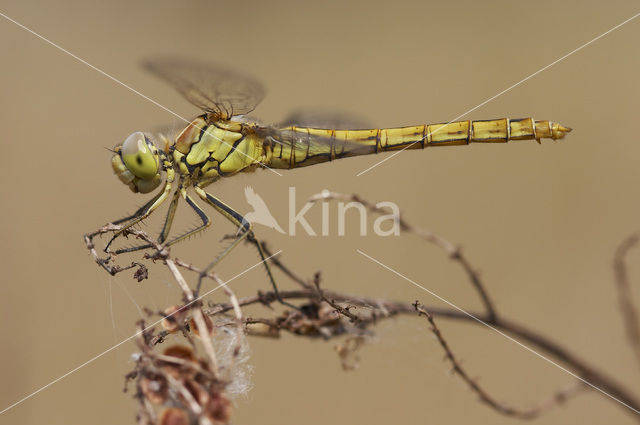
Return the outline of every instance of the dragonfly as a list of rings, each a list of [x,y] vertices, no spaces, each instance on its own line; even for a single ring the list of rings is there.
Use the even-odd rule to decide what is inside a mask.
[[[281,298],[262,245],[255,236],[252,224],[237,211],[209,192],[205,188],[220,179],[259,169],[291,169],[309,166],[344,158],[392,151],[422,149],[430,147],[465,145],[472,143],[501,143],[520,140],[562,139],[571,129],[551,121],[528,118],[514,119],[471,120],[391,128],[343,129],[292,122],[278,125],[264,125],[248,117],[266,94],[260,81],[217,65],[174,59],[158,59],[144,62],[144,68],[173,87],[189,102],[201,110],[202,114],[194,119],[174,138],[161,134],[156,141],[150,134],[139,131],[128,136],[123,143],[114,148],[111,164],[116,176],[135,193],[146,194],[158,189],[157,193],[134,213],[112,222],[121,226],[113,235],[105,249],[107,253],[113,240],[148,217],[170,198],[169,207],[157,241],[160,245],[169,246],[184,240],[210,226],[211,220],[199,202],[206,204],[230,221],[238,230],[231,244],[201,271],[198,288],[203,277],[243,240],[248,240],[256,246],[277,299],[283,304],[292,306]],[[185,233],[169,238],[171,228],[177,206],[181,200],[186,202],[200,219],[199,224]],[[116,254],[152,248],[151,243],[115,250]]]

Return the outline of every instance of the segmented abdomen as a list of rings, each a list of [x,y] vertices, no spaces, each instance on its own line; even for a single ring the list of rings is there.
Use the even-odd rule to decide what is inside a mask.
[[[514,140],[539,140],[543,138],[560,139],[571,129],[548,120],[536,121],[531,118],[517,119],[504,118],[492,120],[462,121],[440,124],[434,124],[385,129],[343,130],[320,129],[301,127],[288,127],[289,131],[300,136],[292,139],[296,142],[284,142],[274,145],[271,160],[269,166],[276,168],[296,168],[347,157],[404,149],[421,149],[432,146],[441,146],[464,145],[471,143],[502,143]]]

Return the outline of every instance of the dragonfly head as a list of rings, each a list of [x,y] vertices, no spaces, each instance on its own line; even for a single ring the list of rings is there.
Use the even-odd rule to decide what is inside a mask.
[[[115,173],[122,182],[128,185],[134,193],[147,193],[152,191],[159,186],[161,182],[160,167],[160,160],[158,150],[148,137],[143,132],[135,132],[126,138],[124,142],[120,145],[116,146],[114,150],[115,154],[112,158],[112,167]]]

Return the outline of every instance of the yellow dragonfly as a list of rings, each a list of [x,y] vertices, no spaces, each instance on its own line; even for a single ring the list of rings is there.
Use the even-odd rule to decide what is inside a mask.
[[[165,201],[171,198],[165,221],[157,240],[167,247],[209,227],[211,220],[195,199],[208,204],[238,227],[237,238],[203,270],[200,280],[229,252],[243,240],[250,240],[258,249],[277,298],[285,304],[280,297],[263,249],[255,237],[250,223],[238,212],[204,189],[216,180],[244,172],[252,172],[259,168],[292,169],[348,157],[408,149],[423,149],[427,147],[465,145],[472,143],[502,143],[514,140],[562,139],[571,129],[550,121],[537,121],[531,118],[466,121],[381,129],[354,129],[318,128],[297,124],[265,126],[244,117],[255,109],[264,96],[263,86],[253,79],[216,66],[179,60],[157,60],[145,62],[145,69],[168,83],[204,113],[193,120],[173,141],[166,136],[160,136],[161,147],[157,147],[148,133],[136,132],[127,137],[123,143],[115,147],[111,163],[115,173],[134,193],[149,193],[160,187],[158,193],[131,215],[112,222],[123,226],[113,236],[104,250],[108,252],[114,239],[151,214]],[[185,200],[202,222],[197,227],[173,238],[168,238],[179,199]],[[116,254],[150,248],[150,244],[115,250]],[[192,188],[197,198],[188,193]]]

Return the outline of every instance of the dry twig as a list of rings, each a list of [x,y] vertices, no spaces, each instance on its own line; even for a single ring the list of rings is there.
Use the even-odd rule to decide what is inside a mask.
[[[426,241],[435,245],[444,250],[452,260],[458,263],[463,269],[472,285],[477,292],[486,310],[489,323],[493,323],[496,316],[496,312],[489,295],[478,273],[463,254],[460,248],[445,239],[430,231],[416,227],[408,223],[401,215],[396,218],[402,231],[406,231],[414,234]],[[352,201],[363,205],[372,212],[379,214],[385,214],[389,212],[379,206],[379,203],[374,203],[362,198],[356,194],[349,195],[335,192],[324,191],[309,198],[309,202],[315,202],[333,200]]]
[[[344,366],[351,367],[353,354],[379,321],[402,314],[414,316],[416,311],[427,318],[454,371],[478,396],[482,402],[502,414],[525,419],[533,418],[589,387],[579,381],[559,391],[534,407],[519,409],[498,401],[474,381],[462,367],[435,322],[434,317],[476,324],[484,322],[539,350],[565,366],[578,376],[633,409],[640,410],[640,399],[621,384],[548,337],[498,314],[484,283],[458,247],[436,234],[413,226],[398,216],[401,229],[441,248],[461,267],[484,305],[484,311],[465,313],[455,309],[427,307],[418,304],[346,294],[321,288],[319,272],[309,281],[298,276],[279,258],[270,258],[271,263],[287,277],[300,286],[298,290],[280,292],[282,299],[304,301],[299,311],[287,311],[275,317],[272,309],[265,309],[267,316],[248,318],[243,315],[242,308],[250,305],[267,306],[277,299],[272,291],[238,299],[213,272],[206,275],[224,289],[229,299],[228,303],[210,304],[208,308],[203,308],[177,267],[202,275],[200,269],[188,263],[170,257],[169,251],[140,230],[128,229],[125,233],[144,240],[155,248],[156,253],[144,257],[163,262],[170,270],[184,296],[184,303],[159,314],[167,326],[166,330],[144,329],[137,340],[141,351],[135,370],[128,377],[137,381],[136,397],[140,401],[139,424],[157,424],[158,416],[152,408],[153,403],[181,407],[170,414],[186,414],[200,424],[227,422],[230,412],[225,389],[234,378],[231,374],[226,381],[219,378],[221,368],[229,371],[242,350],[243,334],[276,337],[283,331],[303,337],[331,339],[346,335],[345,342],[337,347]],[[630,299],[630,288],[624,260],[627,251],[638,242],[638,235],[633,235],[620,246],[615,257],[616,279],[621,306],[630,341],[640,361],[640,333],[637,313]],[[228,312],[233,312],[237,344],[229,364],[219,365],[212,339],[215,326],[211,320],[224,316],[228,325]],[[85,242],[96,263],[112,275],[137,267],[134,276],[138,281],[147,277],[147,269],[143,264],[135,262],[125,267],[117,266],[111,253],[100,259],[93,242],[95,236],[120,230],[119,226],[109,224],[86,236]],[[173,333],[181,331],[196,350],[189,331],[199,331],[206,356],[200,359],[194,351],[184,358],[170,353],[159,354],[156,347]],[[335,199],[359,202],[374,212],[387,212],[358,196],[324,192],[311,200],[316,201]],[[162,397],[164,388],[172,388],[171,397]],[[265,243],[260,243],[268,257],[272,254]]]
[[[564,403],[571,397],[588,388],[583,382],[577,381],[571,385],[554,393],[549,399],[544,401],[533,407],[522,409],[516,408],[502,402],[498,401],[492,396],[475,380],[471,378],[455,356],[440,330],[436,325],[433,316],[416,300],[414,307],[418,314],[425,317],[428,321],[432,332],[445,352],[446,359],[450,361],[454,373],[459,376],[470,388],[473,392],[477,394],[481,402],[486,404],[495,410],[507,416],[512,416],[523,419],[533,419],[558,404]]]
[[[622,242],[617,249],[614,258],[614,267],[616,287],[618,291],[618,300],[625,327],[628,340],[630,345],[636,356],[638,364],[640,366],[640,321],[638,313],[633,301],[633,295],[631,292],[627,269],[625,262],[625,258],[629,250],[636,246],[640,238],[640,233],[633,233]]]

